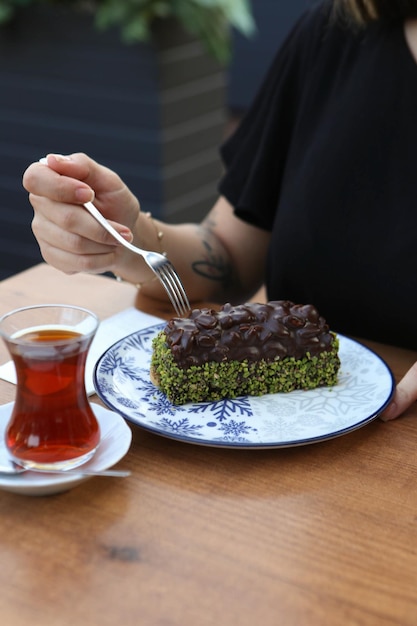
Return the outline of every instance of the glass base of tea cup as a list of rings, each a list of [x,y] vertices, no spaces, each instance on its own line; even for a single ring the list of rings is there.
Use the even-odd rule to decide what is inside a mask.
[[[89,461],[94,455],[97,449],[96,447],[84,455],[72,459],[68,459],[51,463],[45,462],[39,462],[32,460],[20,458],[12,455],[12,458],[14,462],[28,470],[51,471],[64,472],[68,470],[73,470]]]

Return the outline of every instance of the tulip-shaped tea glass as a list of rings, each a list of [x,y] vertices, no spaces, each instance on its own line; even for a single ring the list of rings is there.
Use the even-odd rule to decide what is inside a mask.
[[[73,306],[49,304],[22,308],[9,312],[0,318],[0,335],[4,340],[14,362],[17,378],[17,388],[15,402],[6,431],[6,446],[15,460],[26,468],[63,470],[77,467],[93,456],[100,439],[99,425],[88,401],[85,386],[85,364],[88,350],[98,326],[98,317],[88,310]]]

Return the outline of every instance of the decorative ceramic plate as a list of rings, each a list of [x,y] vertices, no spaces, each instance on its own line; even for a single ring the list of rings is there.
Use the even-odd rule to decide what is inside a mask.
[[[79,468],[81,473],[83,469],[105,470],[119,461],[128,451],[131,443],[132,431],[120,415],[92,402],[91,406],[99,423],[101,432],[101,442],[93,458]],[[40,496],[54,494],[71,489],[91,477],[74,474],[66,475],[62,473],[44,474],[29,471],[22,474],[12,475],[0,474],[0,489],[24,495]],[[5,431],[13,406],[13,402],[0,406],[0,461],[9,457],[4,440]],[[108,478],[100,478],[100,480],[108,480]]]
[[[135,332],[117,342],[102,355],[95,367],[94,382],[98,394],[105,404],[132,422],[152,432],[174,439],[195,444],[235,448],[273,448],[303,445],[339,436],[365,425],[375,419],[384,409],[392,397],[394,386],[392,373],[384,361],[372,351],[353,340],[339,335],[341,367],[337,385],[306,391],[264,395],[260,397],[242,397],[214,402],[205,402],[175,406],[150,381],[149,372],[153,337],[164,327],[164,323]]]

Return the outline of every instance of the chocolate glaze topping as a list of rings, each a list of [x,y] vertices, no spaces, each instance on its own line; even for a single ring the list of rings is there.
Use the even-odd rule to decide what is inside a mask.
[[[174,359],[180,367],[187,368],[193,365],[201,365],[208,361],[242,360],[257,361],[261,359],[270,360],[287,357],[302,358],[309,352],[312,356],[331,350],[333,337],[326,322],[313,305],[295,304],[289,301],[272,301],[266,304],[252,303],[235,306],[226,303],[218,312],[211,309],[194,309],[187,318],[172,318],[164,329],[167,343],[171,350]]]

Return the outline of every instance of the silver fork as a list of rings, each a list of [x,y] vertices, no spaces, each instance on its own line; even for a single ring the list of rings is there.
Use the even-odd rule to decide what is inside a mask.
[[[142,256],[147,265],[155,274],[165,289],[178,316],[185,316],[191,309],[189,301],[181,281],[172,263],[162,254],[155,252],[142,249],[126,241],[111,225],[95,206],[90,201],[83,205],[91,215],[121,244],[131,251]]]

